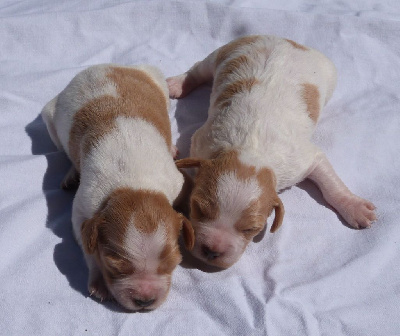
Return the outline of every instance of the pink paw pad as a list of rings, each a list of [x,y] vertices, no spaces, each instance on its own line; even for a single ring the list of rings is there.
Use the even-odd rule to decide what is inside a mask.
[[[183,90],[183,85],[185,77],[181,75],[179,76],[178,76],[167,78],[167,82],[169,91],[169,94],[170,98],[175,99],[179,98],[182,96]]]
[[[370,202],[357,196],[353,195],[352,197],[347,197],[341,200],[338,209],[340,213],[344,218],[352,227],[360,229],[365,228],[370,228],[373,222],[377,219],[375,212],[376,207]]]

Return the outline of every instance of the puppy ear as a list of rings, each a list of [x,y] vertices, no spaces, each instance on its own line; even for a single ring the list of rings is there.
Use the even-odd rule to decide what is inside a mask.
[[[192,250],[194,246],[195,239],[194,232],[191,222],[182,214],[179,214],[180,217],[182,222],[182,230],[185,246],[187,250]]]
[[[271,227],[270,232],[273,233],[282,225],[284,214],[284,207],[282,202],[278,196],[276,199],[276,202],[274,206],[275,213],[275,217],[273,223]]]
[[[184,183],[182,188],[178,196],[175,200],[173,204],[173,207],[178,213],[189,214],[190,210],[190,196],[194,187],[194,182],[193,180],[187,172],[182,169],[178,169],[182,174],[184,178]]]
[[[85,250],[87,254],[93,254],[97,248],[98,236],[98,231],[99,227],[104,221],[104,217],[101,212],[97,212],[92,218],[84,221],[81,226],[81,231],[82,243]]]
[[[205,160],[204,159],[196,158],[184,158],[186,159],[182,159],[175,161],[177,168],[184,168],[199,167],[203,164]]]

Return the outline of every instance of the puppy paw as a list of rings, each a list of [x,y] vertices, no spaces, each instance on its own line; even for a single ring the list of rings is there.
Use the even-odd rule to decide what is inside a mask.
[[[69,181],[64,180],[61,184],[61,189],[68,191],[69,190],[76,190],[79,186],[79,180],[67,180]]]
[[[174,99],[181,98],[183,95],[183,85],[185,80],[185,76],[183,75],[178,75],[180,76],[171,77],[166,80],[168,85],[169,93],[170,98]]]
[[[91,297],[95,297],[101,301],[101,302],[112,299],[112,296],[109,291],[106,285],[102,276],[99,276],[94,279],[89,280],[88,286],[88,290],[90,294]]]
[[[177,159],[179,155],[179,151],[177,147],[175,145],[171,145],[171,150],[170,148],[171,154],[174,160],[176,160]]]
[[[70,169],[64,178],[61,184],[61,188],[64,190],[74,190],[78,188],[79,187],[80,179],[80,175],[73,166]]]
[[[339,201],[337,205],[337,209],[344,219],[353,227],[359,229],[370,228],[373,222],[377,219],[375,212],[376,207],[370,202],[357,196],[353,195],[352,196],[344,198]]]

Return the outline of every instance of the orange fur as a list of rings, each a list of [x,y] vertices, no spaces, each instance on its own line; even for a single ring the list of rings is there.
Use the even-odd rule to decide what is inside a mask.
[[[114,82],[117,88],[118,97],[104,96],[94,99],[83,106],[80,110],[75,113],[70,133],[69,147],[71,159],[79,172],[81,148],[86,155],[94,145],[106,134],[113,130],[115,123],[115,119],[119,116],[138,118],[148,121],[156,127],[164,138],[169,149],[172,142],[170,123],[167,108],[167,101],[165,96],[156,83],[145,72],[135,69],[131,69],[116,67],[112,67],[110,72],[107,77]]]

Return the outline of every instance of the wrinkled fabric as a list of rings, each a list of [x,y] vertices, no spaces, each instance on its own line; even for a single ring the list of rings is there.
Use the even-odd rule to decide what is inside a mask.
[[[0,219],[0,316],[0,335],[328,335],[400,335],[400,227],[399,223],[400,185],[400,5],[398,1],[359,0],[346,3],[338,0],[312,1],[111,1],[64,1],[38,0],[18,2],[1,0],[0,5]],[[88,275],[81,250],[74,241],[71,226],[71,207],[74,193],[61,190],[59,186],[70,165],[68,158],[52,144],[40,114],[42,107],[63,89],[76,74],[90,65],[102,63],[135,64],[147,63],[157,66],[168,76],[179,74],[220,46],[237,37],[250,34],[275,34],[323,51],[335,64],[338,71],[338,85],[331,100],[324,109],[315,133],[314,142],[323,149],[339,175],[353,192],[372,201],[377,207],[378,220],[370,230],[353,230],[328,206],[315,186],[307,181],[280,193],[286,211],[283,226],[274,235],[268,232],[251,243],[239,262],[228,270],[217,272],[201,267],[185,253],[184,262],[176,269],[168,300],[157,310],[150,313],[128,313],[112,302],[101,303],[89,297],[86,285]],[[206,84],[182,100],[172,101],[170,113],[174,141],[178,146],[182,157],[188,156],[191,134],[206,121],[210,87]]]

